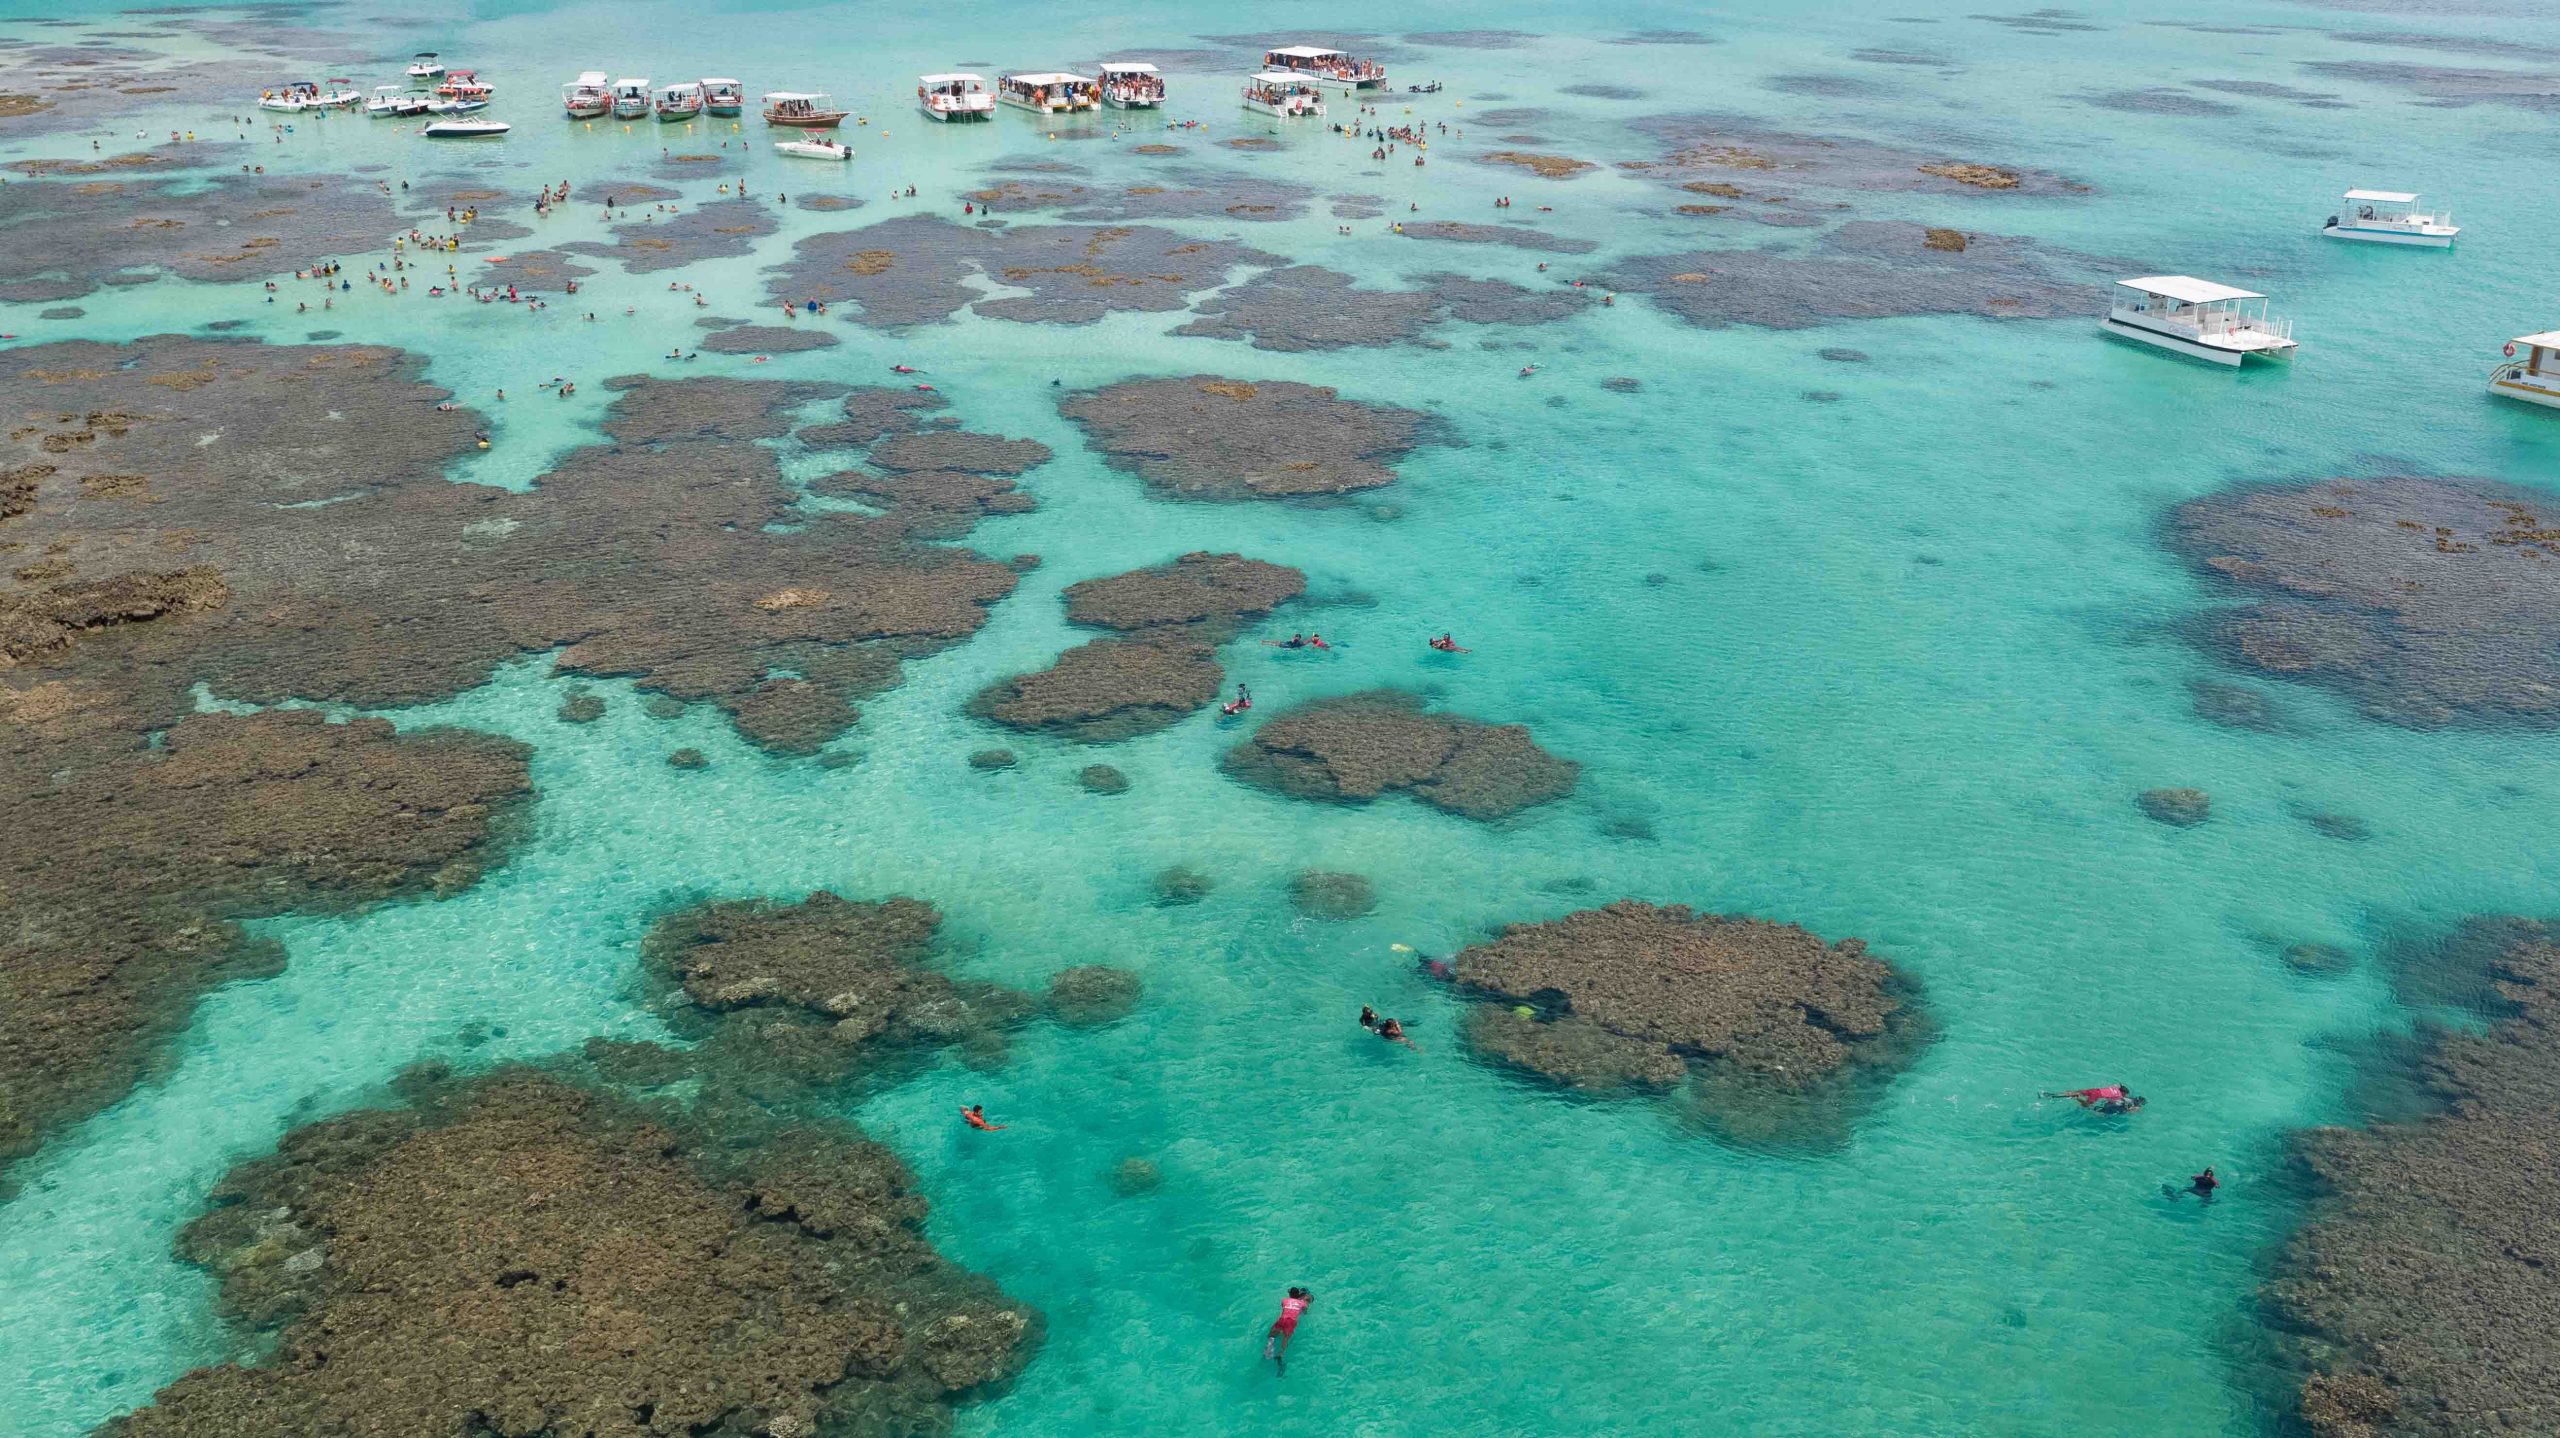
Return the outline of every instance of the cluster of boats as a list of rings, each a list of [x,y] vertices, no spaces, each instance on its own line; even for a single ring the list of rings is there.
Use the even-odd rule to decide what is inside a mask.
[[[2191,276],[2167,275],[2118,280],[2102,329],[2110,333],[2190,357],[2236,368],[2249,359],[2290,359],[2298,347],[2290,321],[2270,315],[2266,295]],[[2347,241],[2450,250],[2461,231],[2446,212],[2421,208],[2419,195],[2409,192],[2356,189],[2345,192],[2342,212],[2327,219],[2322,234]],[[2545,407],[2560,408],[2560,330],[2519,336],[2504,345],[2503,360],[2488,376],[2490,393]]]
[[[653,89],[647,78],[627,78],[609,81],[605,71],[587,71],[561,89],[563,109],[568,118],[586,120],[603,118],[640,119],[653,115],[662,122],[685,123],[704,115],[729,119],[742,114],[745,101],[742,83],[730,78],[707,78],[677,82]]]

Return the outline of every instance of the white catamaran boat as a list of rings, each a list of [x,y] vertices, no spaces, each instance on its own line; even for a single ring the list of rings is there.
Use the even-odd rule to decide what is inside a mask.
[[[699,82],[685,81],[660,88],[656,93],[655,108],[657,118],[663,122],[688,122],[700,116],[704,107],[704,88]]]
[[[1092,79],[1064,71],[999,75],[997,96],[1001,102],[1043,114],[1069,113],[1094,110],[1100,105],[1096,85]]]
[[[615,81],[611,89],[611,112],[614,117],[624,119],[642,118],[652,113],[654,99],[647,78],[624,78]]]
[[[2545,407],[2560,408],[2560,331],[2518,336],[2504,347],[2508,361],[2492,373],[2489,386],[2491,393]],[[2514,359],[2521,347],[2526,356],[2520,363]]]
[[[850,112],[835,105],[824,92],[770,92],[762,96],[764,121],[770,126],[805,129],[833,129],[840,125]]]
[[[377,87],[365,106],[368,115],[377,118],[409,118],[426,113],[431,102],[400,84],[388,84]]]
[[[1316,86],[1302,77],[1289,71],[1271,70],[1248,76],[1243,91],[1243,104],[1247,109],[1281,118],[1320,116],[1327,112]]]
[[[1150,109],[1162,107],[1166,96],[1165,83],[1156,67],[1147,62],[1103,62],[1099,67],[1102,98],[1107,105],[1123,109]]]
[[[714,117],[735,118],[742,114],[744,102],[742,82],[729,78],[704,78],[699,83],[704,93],[704,104],[708,113]]]
[[[450,139],[479,139],[504,137],[512,128],[508,123],[494,120],[448,119],[431,122],[424,127],[422,133],[429,138]]]
[[[414,82],[420,82],[438,77],[445,73],[445,69],[435,52],[419,52],[406,70],[407,77]]]
[[[2251,355],[2272,359],[2289,359],[2296,348],[2290,322],[2269,317],[2263,295],[2188,276],[2155,276],[2118,281],[2111,309],[2101,325],[2106,331],[2178,353],[2235,368]]]
[[[576,80],[562,86],[562,103],[565,114],[571,119],[590,120],[607,116],[612,110],[613,94],[606,72],[590,70],[581,73]]]
[[[966,72],[920,75],[917,93],[920,106],[930,118],[943,122],[980,121],[992,119],[996,100],[981,76]]]
[[[841,162],[850,160],[855,152],[849,147],[839,142],[823,138],[804,138],[777,142],[774,147],[776,151],[787,156]]]
[[[2344,192],[2345,209],[2328,219],[2322,233],[2330,237],[2365,242],[2450,249],[2460,229],[2451,223],[2449,214],[2424,212],[2416,208],[2418,194],[2356,189]]]
[[[1264,70],[1286,70],[1310,81],[1348,92],[1383,88],[1387,80],[1383,66],[1373,61],[1356,59],[1339,50],[1309,45],[1278,47],[1265,53]]]

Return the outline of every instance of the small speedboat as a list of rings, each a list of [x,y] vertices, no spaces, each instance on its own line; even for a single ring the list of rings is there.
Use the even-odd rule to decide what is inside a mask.
[[[494,86],[478,79],[475,70],[457,69],[450,72],[443,82],[434,88],[434,93],[444,98],[486,98],[494,93]]]
[[[448,119],[428,123],[421,132],[428,138],[449,139],[475,139],[504,137],[512,128],[504,121],[467,119]]]
[[[850,146],[823,139],[798,139],[776,143],[775,148],[779,153],[798,157],[834,161],[849,161],[854,153]]]
[[[427,113],[432,102],[411,92],[399,85],[383,85],[376,88],[373,95],[365,104],[367,114],[375,118],[408,118]]]
[[[490,101],[483,98],[455,98],[424,101],[423,113],[436,115],[465,115],[487,108]]]
[[[435,52],[419,52],[406,70],[407,76],[413,81],[422,81],[432,79],[445,74],[445,69]]]

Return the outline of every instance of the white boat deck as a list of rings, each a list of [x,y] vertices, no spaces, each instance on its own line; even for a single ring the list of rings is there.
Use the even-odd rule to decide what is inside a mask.
[[[2189,276],[2167,275],[2121,280],[2102,326],[2106,331],[2178,353],[2234,367],[2250,356],[2287,359],[2298,346],[2291,333],[2291,324],[2267,315],[2263,294]]]

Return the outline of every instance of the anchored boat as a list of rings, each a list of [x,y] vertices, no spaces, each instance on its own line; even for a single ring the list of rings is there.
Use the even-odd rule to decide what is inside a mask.
[[[1386,84],[1386,70],[1377,62],[1354,58],[1340,50],[1310,45],[1276,47],[1264,55],[1264,69],[1289,71],[1315,83],[1348,91],[1381,89]]]
[[[704,107],[713,117],[734,118],[742,113],[744,100],[742,84],[737,79],[723,78],[705,78],[699,82],[704,94]]]
[[[562,86],[562,103],[565,114],[571,119],[590,120],[607,116],[612,110],[613,92],[605,72],[591,70],[582,73],[573,81]]]
[[[420,82],[438,77],[446,72],[435,52],[419,52],[406,70],[407,77],[414,82]]]
[[[955,72],[920,76],[917,94],[920,105],[930,118],[944,123],[992,119],[996,98],[987,90],[984,78],[973,73]]]
[[[804,138],[777,142],[774,147],[781,154],[797,157],[841,162],[850,160],[854,154],[851,148],[839,142],[822,138]]]
[[[2416,193],[2355,189],[2344,192],[2345,209],[2328,219],[2322,232],[2329,237],[2365,242],[2449,249],[2460,232],[2447,214],[2418,210]]]
[[[1166,94],[1165,83],[1156,67],[1147,62],[1103,62],[1099,67],[1102,100],[1109,106],[1124,109],[1149,109],[1162,107]]]
[[[365,96],[348,81],[332,79],[327,90],[316,82],[296,81],[262,91],[258,108],[286,113],[298,113],[311,110],[339,107],[354,107],[365,103]]]
[[[662,122],[688,122],[700,116],[704,107],[704,88],[699,82],[687,81],[664,86],[656,92],[655,109],[658,120]]]
[[[769,92],[763,96],[763,118],[771,126],[811,129],[831,129],[837,127],[850,112],[835,105],[824,92]]]
[[[1288,71],[1271,70],[1248,76],[1243,91],[1243,104],[1247,109],[1281,118],[1320,116],[1326,113],[1325,105],[1313,84],[1296,74]]]
[[[2289,321],[2273,319],[2267,312],[2265,295],[2183,275],[2119,280],[2109,313],[2101,325],[2106,331],[2171,351],[2231,367],[2238,367],[2245,358],[2289,359],[2296,348]]]
[[[624,119],[642,118],[652,113],[653,101],[649,81],[645,78],[623,78],[615,81],[611,89],[611,112],[614,117]]]
[[[512,129],[508,123],[494,120],[448,119],[431,122],[424,127],[422,133],[429,138],[448,139],[480,139],[502,137]]]
[[[474,70],[457,69],[449,72],[445,80],[434,88],[434,93],[440,97],[455,99],[488,99],[494,92],[494,86],[479,80]]]
[[[997,97],[1003,103],[1042,114],[1073,113],[1098,109],[1099,98],[1095,80],[1064,71],[999,75]]]
[[[2509,361],[2492,373],[2489,385],[2491,393],[2545,407],[2560,408],[2560,330],[2516,337],[2503,350]],[[2520,347],[2526,352],[2522,362],[2514,361]]]
[[[427,113],[430,101],[399,84],[388,84],[376,87],[372,97],[364,104],[367,114],[375,118],[407,118]]]

